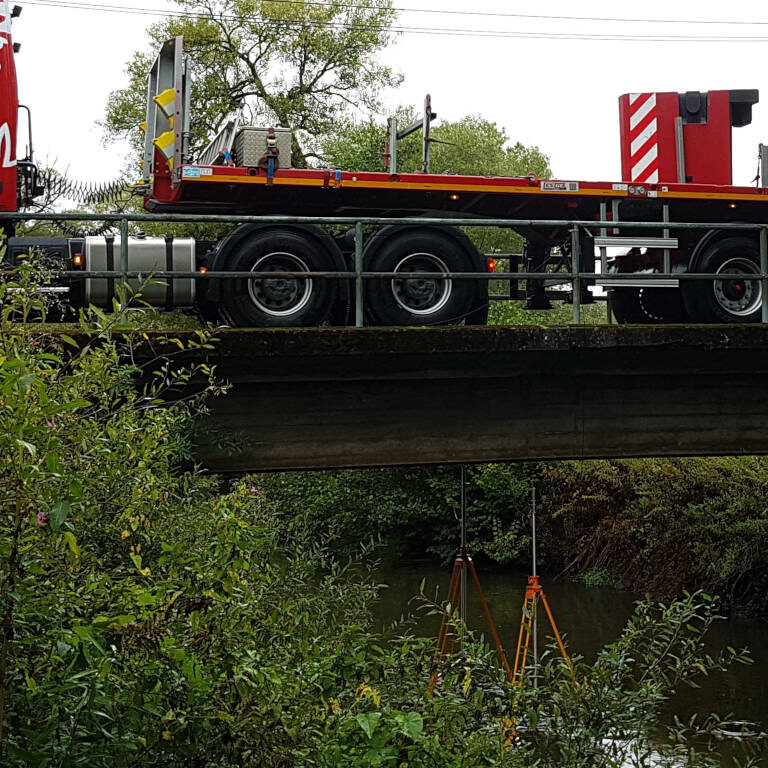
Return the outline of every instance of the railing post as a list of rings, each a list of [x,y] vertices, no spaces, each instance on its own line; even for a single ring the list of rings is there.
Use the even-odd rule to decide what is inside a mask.
[[[768,228],[764,227],[760,229],[760,259],[761,281],[762,323],[768,323]]]
[[[355,225],[355,313],[355,326],[359,328],[363,326],[363,320],[364,298],[362,273],[363,269],[363,226],[361,222],[356,222]]]
[[[127,276],[128,270],[128,218],[124,215],[120,222],[121,240],[120,265],[123,287],[127,286],[128,280]]]
[[[602,245],[599,250],[600,252],[601,276],[606,276],[608,267],[607,247]],[[607,219],[607,203],[601,201],[600,206],[600,215],[601,221],[605,222]],[[600,237],[607,237],[607,229],[604,227],[600,227]]]
[[[581,320],[581,307],[580,303],[581,285],[581,281],[579,276],[580,266],[580,255],[579,232],[578,225],[573,225],[571,229],[572,270],[572,290],[573,324],[580,324]]]
[[[601,245],[600,250],[600,271],[603,278],[607,275],[608,269],[608,264],[607,247]],[[606,291],[606,319],[608,324],[612,324],[612,313],[609,295]],[[603,222],[607,221],[607,202],[601,202],[600,207],[600,217]],[[607,229],[601,226],[600,233],[601,237],[607,237]]]

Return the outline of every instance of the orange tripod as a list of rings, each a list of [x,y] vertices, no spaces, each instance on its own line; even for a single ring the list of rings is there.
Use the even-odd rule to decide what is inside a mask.
[[[443,613],[434,660],[436,665],[447,660],[454,650],[454,641],[456,630],[453,621],[453,617],[457,608],[461,611],[461,607],[465,604],[466,598],[465,590],[460,588],[465,581],[467,569],[471,575],[500,660],[509,681],[513,683],[513,676],[481,586],[474,563],[463,545],[455,560],[448,595],[448,599]],[[439,672],[436,668],[431,677],[427,692],[432,695],[438,679]]]
[[[528,576],[514,667],[511,682],[521,688],[522,687],[527,658],[532,636],[535,647],[536,608],[539,600],[543,605],[561,654],[568,667],[575,683],[575,671],[565,648],[543,589],[540,585],[538,575]]]
[[[461,501],[460,510],[460,549],[455,561],[448,593],[448,598],[444,608],[434,661],[436,666],[447,660],[454,650],[456,631],[453,619],[457,607],[461,621],[465,619],[467,599],[466,588],[468,570],[475,586],[499,657],[508,679],[512,682],[512,673],[486,600],[473,562],[466,549],[466,491],[465,466],[460,465],[460,476]],[[431,677],[427,692],[432,696],[440,673],[436,667]]]

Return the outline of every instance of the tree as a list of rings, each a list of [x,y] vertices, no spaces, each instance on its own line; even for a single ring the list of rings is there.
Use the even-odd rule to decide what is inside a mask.
[[[293,150],[293,164],[304,168],[319,136],[328,132],[344,115],[350,106],[376,110],[380,88],[398,85],[401,77],[375,60],[377,52],[389,43],[395,13],[389,0],[358,0],[353,4],[336,3],[320,4],[258,0],[175,0],[182,12],[149,27],[148,34],[154,50],[171,37],[183,34],[185,47],[190,56],[192,77],[191,106],[194,145],[200,149],[233,112],[248,121],[293,128],[296,132]],[[138,126],[144,120],[147,73],[153,56],[138,51],[127,66],[128,86],[111,94],[104,124],[107,141],[132,135],[136,146],[140,141]]]
[[[455,122],[444,122],[431,128],[431,138],[438,140],[432,145],[430,169],[433,173],[461,174],[487,176],[522,176],[532,174],[538,177],[550,177],[549,158],[536,147],[528,147],[518,142],[511,145],[504,129],[478,115],[468,115]],[[383,155],[387,130],[385,124],[371,120],[365,123],[346,122],[339,125],[321,144],[321,156],[330,165],[348,170],[367,171],[386,170]],[[485,227],[468,227],[466,232],[480,250],[487,253],[512,253],[521,251],[522,243],[520,236],[510,231]],[[405,173],[421,170],[422,154],[422,132],[416,132],[398,143],[398,169]],[[405,126],[417,120],[414,108],[401,108],[397,114],[399,125]]]
[[[486,176],[516,176],[532,174],[545,178],[550,175],[549,158],[536,147],[527,147],[518,142],[512,146],[504,129],[478,115],[468,115],[455,122],[445,122],[435,125],[431,131],[432,138],[438,141],[432,145],[430,167],[432,172]],[[371,171],[385,170],[383,151],[386,141],[386,124],[371,120],[365,123],[346,122],[339,125],[321,142],[321,155],[330,165],[348,170]],[[419,131],[398,143],[398,168],[405,172],[421,170],[422,138]],[[402,107],[396,115],[402,127],[417,120],[415,109]]]

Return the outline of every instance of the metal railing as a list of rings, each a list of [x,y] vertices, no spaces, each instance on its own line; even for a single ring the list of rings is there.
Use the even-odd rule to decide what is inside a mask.
[[[760,271],[753,273],[728,273],[727,280],[759,280],[761,285],[761,320],[768,324],[768,224],[723,222],[654,222],[642,221],[522,219],[471,219],[426,217],[396,218],[349,216],[332,217],[268,215],[256,216],[242,215],[150,214],[8,213],[0,212],[0,231],[4,221],[106,221],[119,223],[120,243],[120,268],[116,270],[65,270],[58,273],[61,277],[76,279],[112,279],[126,281],[148,277],[148,272],[129,270],[129,226],[131,222],[215,224],[276,224],[349,225],[354,226],[354,271],[310,271],[296,272],[218,271],[194,272],[159,270],[150,273],[158,279],[193,279],[198,280],[299,278],[353,280],[355,285],[355,325],[362,328],[364,315],[364,281],[375,279],[436,279],[536,281],[557,279],[558,283],[570,283],[572,287],[573,324],[581,324],[581,281],[606,279],[630,282],[641,278],[643,282],[678,280],[691,281],[724,279],[720,273],[671,272],[666,253],[663,272],[623,273],[606,271],[606,259],[603,251],[600,271],[581,272],[580,229],[600,230],[600,238],[609,229],[663,230],[668,240],[667,232],[681,230],[757,232],[759,236]],[[363,270],[364,226],[381,227],[390,225],[405,226],[493,227],[514,230],[521,228],[550,228],[566,229],[570,232],[571,270],[562,272],[373,272]]]

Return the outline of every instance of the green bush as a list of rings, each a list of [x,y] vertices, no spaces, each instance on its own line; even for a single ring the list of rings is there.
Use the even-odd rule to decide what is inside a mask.
[[[553,561],[572,573],[605,570],[632,591],[647,591],[668,598],[699,587],[723,596],[724,604],[755,612],[768,609],[765,595],[768,577],[768,510],[764,501],[768,487],[768,459],[760,457],[705,458],[569,462],[547,465],[543,472],[543,499],[540,509],[542,546]]]
[[[582,574],[581,578],[586,586],[592,588],[597,588],[610,587],[615,585],[614,579],[608,571],[603,569],[593,569]]]
[[[459,542],[460,476],[457,466],[406,470],[390,469],[310,473],[282,473],[253,476],[249,481],[264,494],[265,500],[288,537],[294,538],[321,531],[332,538],[336,546],[356,547],[358,542],[371,538],[382,538],[400,556],[435,555],[446,561],[455,554]],[[528,469],[522,465],[482,465],[466,468],[467,539],[474,554],[484,554],[501,565],[528,561],[530,544],[528,516],[530,487]]]
[[[110,329],[128,299],[119,299],[112,318],[95,311],[83,325],[87,344],[25,325],[31,309],[44,310],[30,266],[24,265],[0,285],[0,457],[0,714],[0,763],[4,766],[213,768],[388,765],[413,768],[480,766],[608,766],[660,764],[715,766],[719,761],[707,736],[716,733],[716,721],[673,728],[667,739],[657,744],[662,707],[676,687],[744,657],[733,650],[713,659],[704,653],[703,636],[716,616],[710,599],[694,594],[666,606],[642,602],[621,638],[602,652],[592,667],[577,663],[577,685],[551,650],[543,656],[538,688],[510,686],[485,643],[462,628],[463,651],[444,660],[434,696],[426,688],[435,666],[432,639],[371,632],[371,609],[377,595],[370,549],[342,563],[325,546],[353,533],[354,502],[344,482],[325,483],[325,503],[337,504],[332,534],[322,522],[320,504],[301,515],[276,505],[274,487],[242,481],[222,491],[217,480],[178,467],[188,457],[191,420],[206,398],[222,391],[203,362],[190,369],[176,364],[165,354],[143,370],[142,350],[114,338]],[[507,514],[509,498],[527,499],[527,481],[517,468],[479,468],[471,474],[482,524],[471,534],[480,540],[492,534],[493,516]],[[445,526],[457,503],[457,475],[447,470],[413,482],[442,499]],[[410,496],[389,496],[381,521],[400,527],[418,523],[418,506],[406,506],[413,519],[404,518],[399,502]],[[195,344],[208,348],[211,341],[202,331]],[[186,351],[182,342],[169,339],[166,346]],[[294,505],[307,498],[297,486]]]

